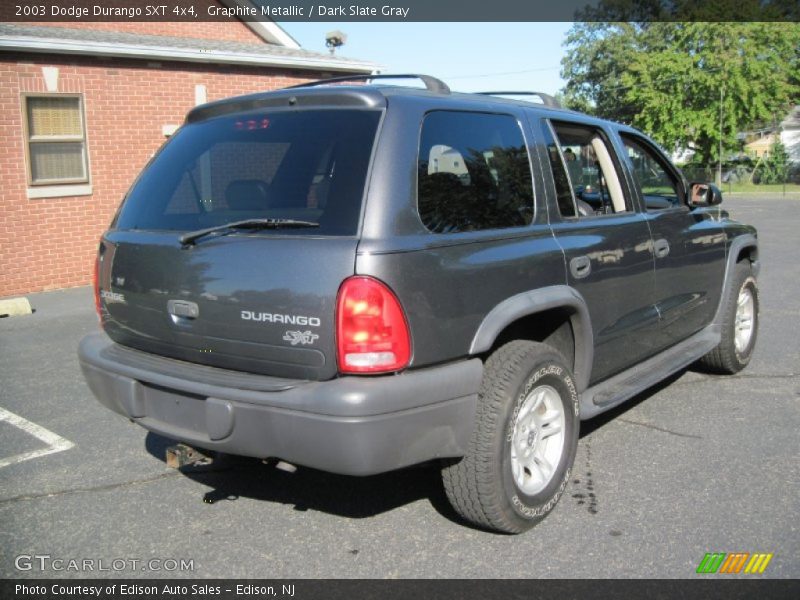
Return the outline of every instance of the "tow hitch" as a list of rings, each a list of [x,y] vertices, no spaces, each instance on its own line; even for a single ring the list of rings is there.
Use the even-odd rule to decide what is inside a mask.
[[[213,457],[201,451],[182,443],[181,443],[166,448],[166,463],[168,467],[177,469],[189,465],[210,465],[213,461]]]

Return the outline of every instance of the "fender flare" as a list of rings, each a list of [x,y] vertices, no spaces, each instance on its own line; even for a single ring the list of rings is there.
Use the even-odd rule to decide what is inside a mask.
[[[570,320],[575,340],[575,360],[574,373],[579,393],[587,388],[593,364],[593,335],[588,308],[584,299],[575,289],[565,285],[556,285],[520,293],[508,298],[493,308],[482,321],[472,340],[469,353],[473,355],[489,350],[502,330],[518,319],[556,308],[567,308],[570,314]]]
[[[718,325],[721,324],[722,312],[724,300],[730,292],[730,288],[732,284],[733,274],[737,261],[737,257],[741,251],[747,248],[754,248],[758,252],[758,245],[756,236],[749,233],[738,236],[732,241],[728,251],[724,277],[722,291],[713,323]],[[753,274],[757,278],[761,263],[757,260],[752,263]]]

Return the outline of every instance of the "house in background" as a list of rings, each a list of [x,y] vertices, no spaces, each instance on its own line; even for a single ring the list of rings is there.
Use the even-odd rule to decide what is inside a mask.
[[[776,126],[774,125],[760,129],[746,132],[740,134],[745,143],[744,150],[750,157],[761,158],[769,154],[771,146],[778,140],[783,144],[787,152],[790,163],[800,164],[800,104],[793,107],[782,121]]]
[[[791,163],[800,164],[800,105],[796,105],[790,112],[784,120],[780,124],[780,138],[782,143],[785,147]]]
[[[752,136],[751,140],[744,144],[743,148],[745,153],[752,158],[759,159],[764,157],[769,154],[770,149],[779,137],[774,133],[767,133],[759,136]]]
[[[182,122],[187,111],[198,104],[235,95],[275,89],[324,77],[375,72],[377,64],[304,50],[273,21],[247,22],[235,20],[222,22],[140,22],[0,23],[0,297],[87,284],[90,279],[99,236],[109,223],[128,187],[155,151]],[[248,0],[224,0],[222,4],[230,5]]]

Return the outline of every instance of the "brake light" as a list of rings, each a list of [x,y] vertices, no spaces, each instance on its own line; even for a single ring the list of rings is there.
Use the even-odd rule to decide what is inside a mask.
[[[270,122],[268,118],[263,118],[259,120],[252,119],[245,121],[236,121],[234,125],[236,130],[245,130],[252,131],[258,129],[265,129],[269,128]]]
[[[401,370],[407,366],[410,359],[410,338],[407,323],[400,303],[391,290],[383,283],[370,277],[356,276],[345,280],[339,291],[337,303],[337,355],[339,370],[344,373],[381,373]]]
[[[98,318],[102,319],[101,302],[100,298],[99,281],[99,276],[100,258],[99,253],[95,260],[93,274],[93,279],[94,297],[95,307]]]

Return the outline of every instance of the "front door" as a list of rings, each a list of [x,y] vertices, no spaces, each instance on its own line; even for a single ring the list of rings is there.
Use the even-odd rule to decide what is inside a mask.
[[[688,204],[682,178],[655,146],[644,137],[631,133],[622,133],[621,137],[633,178],[632,184],[644,207],[653,238],[656,270],[656,304],[660,317],[660,327],[656,338],[659,348],[669,347],[685,339],[711,322],[718,306],[724,277],[725,237],[713,211],[691,208]]]

